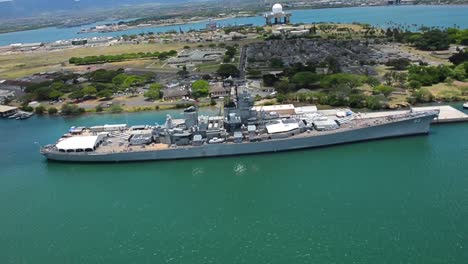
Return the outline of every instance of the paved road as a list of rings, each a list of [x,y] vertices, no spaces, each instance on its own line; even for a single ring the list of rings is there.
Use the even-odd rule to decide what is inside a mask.
[[[241,49],[239,65],[240,74],[239,79],[244,80],[245,78],[246,57],[246,54],[247,46],[243,45]]]

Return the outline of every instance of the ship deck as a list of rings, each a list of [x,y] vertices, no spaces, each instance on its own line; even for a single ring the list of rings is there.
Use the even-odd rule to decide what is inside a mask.
[[[337,133],[362,128],[385,124],[406,119],[411,117],[403,118],[402,119],[400,114],[405,115],[407,111],[390,116],[388,115],[377,117],[370,117],[366,115],[357,115],[356,118],[349,122],[341,125],[338,129],[318,131],[316,130],[312,130],[283,138],[272,139],[268,139],[268,133],[257,135],[265,140],[271,141],[289,139],[308,137],[322,135]],[[111,133],[109,137],[105,141],[105,143],[96,148],[95,153],[99,154],[114,153],[137,152],[152,151],[163,150],[171,148],[196,148],[200,146],[189,145],[179,146],[170,146],[166,144],[157,143],[153,143],[146,145],[129,145],[125,138],[130,132],[126,130],[124,131]],[[245,140],[241,143],[227,142],[218,144],[245,144],[250,142]],[[395,118],[399,116],[401,118]],[[90,133],[89,131],[84,133]]]

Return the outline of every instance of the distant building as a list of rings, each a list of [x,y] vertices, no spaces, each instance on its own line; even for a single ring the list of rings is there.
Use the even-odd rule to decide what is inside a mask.
[[[273,5],[272,10],[271,12],[264,13],[264,17],[266,21],[266,25],[287,24],[291,23],[290,22],[290,18],[292,15],[291,13],[285,12],[284,13],[283,8],[281,4],[278,3]]]
[[[44,46],[45,45],[41,42],[37,42],[39,43],[21,43],[11,44],[10,47],[12,50],[17,51],[31,51],[39,49],[39,48]]]
[[[225,49],[201,49],[199,50],[185,50],[179,53],[177,57],[168,58],[167,63],[168,64],[176,67],[193,65],[202,63],[218,61],[223,57],[225,53]]]
[[[210,85],[210,89],[209,93],[211,98],[215,98],[224,97],[230,96],[231,92],[231,87],[229,86],[226,87],[222,82],[217,82]]]
[[[163,90],[163,99],[166,100],[179,100],[188,97],[189,93],[188,92],[186,89],[180,89],[174,88],[172,89],[167,89]]]
[[[86,40],[88,39],[85,39],[81,40],[74,40],[72,41],[72,45],[77,46],[82,45],[86,45],[88,41]]]

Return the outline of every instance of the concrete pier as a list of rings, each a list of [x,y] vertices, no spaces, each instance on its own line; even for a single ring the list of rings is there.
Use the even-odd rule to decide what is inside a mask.
[[[440,110],[439,119],[434,119],[433,123],[436,124],[441,123],[468,122],[468,115],[461,111],[454,108],[454,107],[446,105],[440,106],[416,107],[413,108],[413,111],[417,111]],[[360,113],[363,118],[371,118],[402,114],[409,111],[407,110],[397,110],[395,111],[386,111],[376,112]],[[318,111],[327,116],[335,116],[337,111],[346,111],[350,109],[335,109],[329,110]]]

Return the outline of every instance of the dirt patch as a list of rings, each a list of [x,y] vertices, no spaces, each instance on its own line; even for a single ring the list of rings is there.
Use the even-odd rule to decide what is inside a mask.
[[[455,86],[460,87],[468,87],[468,82],[454,81],[452,84]]]

